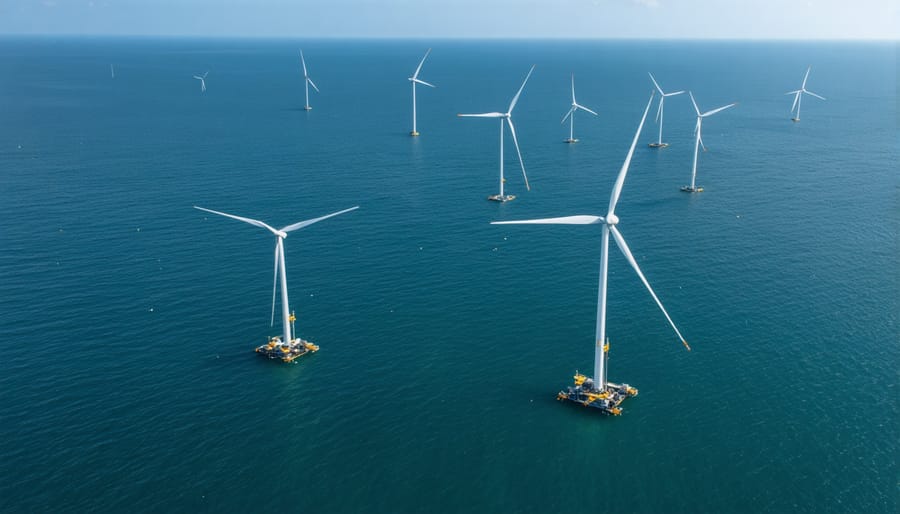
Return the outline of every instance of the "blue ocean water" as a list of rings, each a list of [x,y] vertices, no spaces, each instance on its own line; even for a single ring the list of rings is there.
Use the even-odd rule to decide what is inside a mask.
[[[610,512],[896,512],[898,505],[898,175],[897,44],[872,43],[563,41],[315,41],[4,38],[0,51],[0,511]],[[691,89],[703,111],[738,100],[739,105],[705,120],[698,179],[707,192],[688,196],[678,189],[690,179],[694,114],[686,94],[666,101],[664,150],[649,149],[657,130],[651,117],[644,128],[617,211],[621,230],[652,285],[695,351],[686,353],[622,256],[611,252],[609,293],[610,379],[639,387],[621,417],[609,418],[553,399],[576,371],[591,371],[600,235],[596,227],[498,227],[491,220],[605,213],[609,193],[651,89],[648,70],[669,90]],[[278,227],[359,204],[361,209],[291,234],[285,243],[289,285],[299,333],[323,349],[291,366],[259,359],[251,350],[281,329],[269,327],[273,238],[263,230],[193,210],[193,204],[260,219]],[[532,189],[526,192],[507,138],[507,190],[520,198],[502,206],[484,199],[497,191],[497,123],[456,117],[457,112],[504,111],[532,63],[538,65],[513,115]],[[419,138],[411,138],[409,77],[427,47],[434,47],[420,77],[439,87],[418,89]],[[600,114],[576,117],[576,145],[565,145],[570,73],[575,73],[578,101]],[[790,91],[797,88],[810,64],[809,89],[828,99],[804,98],[801,123],[790,123]],[[302,46],[319,94],[311,92],[312,111],[305,112],[298,52]],[[206,94],[191,76],[209,70]]]

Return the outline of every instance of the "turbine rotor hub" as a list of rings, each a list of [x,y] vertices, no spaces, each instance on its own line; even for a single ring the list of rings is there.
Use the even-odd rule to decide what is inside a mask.
[[[614,215],[616,214],[611,213],[605,218],[607,226],[608,225],[609,225],[613,226],[617,224],[618,224],[619,220],[618,216]]]

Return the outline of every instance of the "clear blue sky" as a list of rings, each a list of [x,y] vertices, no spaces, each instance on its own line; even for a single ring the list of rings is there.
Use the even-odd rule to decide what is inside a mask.
[[[810,39],[897,39],[900,32],[899,0],[422,0],[0,0],[0,34],[174,35],[276,37],[452,37],[469,38],[492,37],[669,38]]]

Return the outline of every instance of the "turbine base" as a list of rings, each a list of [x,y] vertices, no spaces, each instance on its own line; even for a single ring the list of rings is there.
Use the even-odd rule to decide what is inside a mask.
[[[498,195],[492,195],[487,197],[487,199],[491,201],[504,202],[511,201],[515,199],[517,197],[514,195],[502,195],[496,194]]]
[[[801,120],[798,118],[791,118],[791,121],[794,122],[798,122]]]
[[[566,143],[568,143],[570,144],[579,142],[579,139],[575,138],[569,138],[563,141]]]
[[[669,146],[669,144],[667,143],[649,143],[648,146],[652,148],[664,148]]]
[[[617,416],[622,414],[621,403],[627,398],[637,396],[639,391],[627,384],[617,384],[608,382],[604,390],[596,388],[591,378],[577,372],[574,376],[574,385],[558,393],[557,400],[562,401],[569,401],[581,404],[583,406],[598,409],[602,414]]]
[[[696,193],[703,192],[704,188],[701,186],[697,186],[693,187],[689,186],[682,186],[680,191],[691,193]]]
[[[307,111],[312,110],[312,107],[310,106],[305,106],[304,109],[305,110]]]
[[[319,350],[319,346],[298,337],[288,344],[283,343],[281,336],[276,336],[271,338],[267,344],[261,345],[256,348],[255,352],[262,356],[272,359],[278,359],[284,362],[289,363],[293,362],[301,357],[310,353],[314,353]]]
[[[420,135],[420,133],[416,131],[411,131],[410,134],[410,136],[416,137]]]

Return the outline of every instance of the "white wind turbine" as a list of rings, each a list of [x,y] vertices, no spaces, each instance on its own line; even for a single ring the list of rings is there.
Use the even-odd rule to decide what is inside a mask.
[[[684,346],[689,350],[691,349],[675,325],[643,274],[623,237],[616,226],[620,222],[615,211],[635,147],[654,96],[652,92],[623,165],[613,187],[606,216],[581,215],[553,218],[514,221],[492,222],[492,224],[521,224],[602,225],[602,232],[595,342],[594,372],[593,379],[580,375],[576,375],[576,388],[570,388],[568,393],[560,393],[559,399],[568,399],[602,409],[606,413],[619,414],[618,404],[626,397],[636,395],[637,390],[625,384],[607,383],[606,363],[608,348],[606,328],[607,286],[609,239],[611,233],[619,248],[655,301]]]
[[[208,75],[208,71],[201,76],[195,75],[194,74],[193,78],[200,80],[201,86],[201,92],[205,92],[206,90],[205,79]]]
[[[425,61],[430,53],[431,49],[429,48],[420,62],[413,76],[408,78],[412,85],[412,101],[413,125],[412,130],[410,133],[411,136],[420,136],[419,132],[417,131],[416,108],[416,85],[417,83],[434,88],[435,86],[418,78],[419,73]]]
[[[273,282],[272,311],[272,323],[274,323],[275,295],[276,283],[280,275],[281,300],[283,332],[282,339],[275,344],[282,347],[297,345],[296,334],[292,334],[291,323],[293,316],[289,307],[283,240],[287,237],[288,233],[308,226],[323,220],[357,209],[357,206],[320,217],[299,222],[286,226],[280,229],[276,229],[261,221],[229,214],[196,206],[193,206],[197,209],[241,221],[267,230],[276,236],[275,257],[275,282]]]
[[[312,80],[308,75],[307,69],[304,56],[302,49],[300,52],[302,68],[303,70],[305,89],[305,105],[304,109],[308,111],[313,108],[309,105],[309,85],[312,85],[316,92],[319,92],[319,90]]]
[[[702,113],[700,111],[691,92],[688,92],[696,112],[697,118],[695,128],[695,148],[693,160],[691,183],[689,186],[682,186],[681,190],[687,192],[703,192],[703,186],[696,186],[696,177],[698,153],[700,147],[703,146],[704,151],[706,151],[705,145],[703,145],[701,132],[703,119],[724,110],[737,105],[737,103],[730,104]]]
[[[656,89],[660,95],[659,105],[656,117],[656,119],[659,125],[659,132],[658,141],[655,143],[649,143],[649,147],[662,148],[669,146],[668,143],[662,143],[662,134],[664,110],[664,101],[666,97],[679,95],[684,93],[684,90],[669,93],[665,93],[658,84],[652,74],[648,72],[649,75]]]
[[[805,93],[820,99],[825,100],[825,98],[819,95],[805,89],[807,81],[811,69],[811,65],[806,71],[801,88],[798,90],[785,93],[787,95],[794,94],[795,97],[791,111],[792,114],[796,108],[796,116],[791,119],[795,122],[800,122],[800,107],[802,94]]]
[[[569,143],[577,143],[579,139],[575,139],[573,134],[574,128],[574,115],[577,110],[580,109],[590,113],[596,116],[597,113],[577,103],[575,98],[574,75],[573,73],[571,77],[572,93],[572,103],[570,109],[561,121],[561,124],[565,122],[567,118],[570,120],[570,137],[564,142]]]
[[[515,199],[515,195],[506,195],[504,191],[505,178],[504,175],[504,123],[508,123],[511,134],[517,153],[525,182],[526,189],[530,191],[530,187],[528,181],[518,144],[515,130],[512,121],[511,114],[521,94],[524,87],[533,71],[535,66],[533,65],[524,80],[518,91],[512,100],[506,113],[497,112],[493,112],[477,114],[457,114],[462,117],[500,118],[500,191],[498,195],[491,195],[487,199],[503,202]]]

